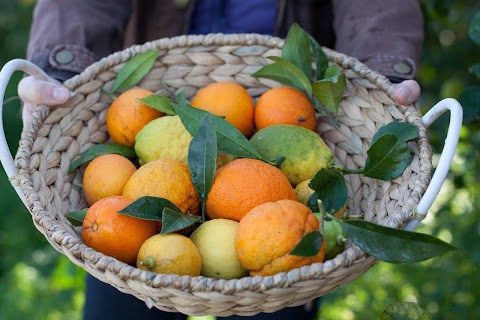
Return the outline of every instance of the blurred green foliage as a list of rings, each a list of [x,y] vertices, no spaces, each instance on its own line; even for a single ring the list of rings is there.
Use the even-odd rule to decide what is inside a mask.
[[[422,62],[418,72],[418,80],[422,87],[421,108],[423,114],[442,98],[453,97],[461,101],[469,118],[464,124],[458,149],[448,177],[427,218],[417,231],[433,235],[456,246],[461,249],[418,264],[404,265],[395,265],[382,262],[348,285],[336,289],[322,299],[319,319],[377,319],[389,303],[400,301],[416,302],[431,313],[433,319],[480,319],[480,274],[478,267],[480,260],[480,164],[480,124],[478,120],[480,105],[480,79],[474,66],[480,64],[480,47],[469,37],[469,23],[480,10],[479,0],[421,0],[425,18],[425,43],[422,55]],[[0,173],[0,200],[3,218],[0,224],[0,250],[2,254],[0,261],[0,319],[81,319],[83,302],[83,282],[85,272],[51,247],[41,233],[36,230],[27,211],[17,197],[5,174]],[[3,44],[0,53],[0,67],[12,58],[24,58],[34,0],[0,1],[0,38]],[[10,150],[16,151],[21,130],[20,102],[16,97],[16,87],[22,75],[17,73],[9,84],[3,114],[5,131]],[[432,147],[437,157],[441,153],[449,119],[447,114],[433,124],[429,131]]]

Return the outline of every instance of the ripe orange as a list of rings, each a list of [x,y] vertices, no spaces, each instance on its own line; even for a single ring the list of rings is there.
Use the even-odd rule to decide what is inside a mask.
[[[129,216],[117,213],[132,203],[132,200],[121,196],[112,196],[98,201],[91,206],[87,212],[82,225],[82,238],[84,243],[88,246],[104,254],[115,258],[129,264],[135,264],[138,252],[141,246],[145,241],[156,233],[154,221],[144,220]]]
[[[192,102],[193,107],[208,111],[218,116],[224,116],[226,121],[227,121],[235,127],[244,135],[248,138],[252,135],[254,127],[254,105],[251,97],[245,88],[238,84],[230,82],[216,82],[208,85],[199,90],[195,96]]]
[[[125,91],[113,101],[108,110],[106,119],[107,131],[114,142],[131,147],[135,144],[135,136],[144,126],[152,120],[161,116],[164,115],[162,112],[147,106],[139,100],[154,93],[148,90],[140,88],[132,88]]]
[[[257,131],[274,124],[289,124],[301,126],[314,131],[316,125],[315,110],[310,101],[304,93],[294,88],[281,86],[270,89],[261,95],[255,107],[255,124]]]
[[[117,154],[106,154],[93,159],[86,168],[83,177],[83,187],[87,203],[91,206],[92,204],[101,199],[111,196],[118,196],[122,195],[124,186],[136,170],[135,166],[129,159]]]
[[[241,158],[233,161],[224,166],[217,171],[212,187],[206,202],[206,213],[211,219],[222,218],[240,221],[245,214],[255,207],[263,203],[287,199],[296,200],[296,195],[286,176],[276,167],[259,160],[245,158]]]
[[[257,275],[264,276],[273,275],[279,272],[284,272],[316,262],[323,262],[326,245],[326,241],[324,236],[320,252],[314,257],[302,257],[289,254],[307,233],[320,229],[319,221],[309,208],[298,202],[290,200],[281,200],[276,202],[270,202],[259,205],[246,214],[240,222],[236,233],[235,246],[238,257],[243,267],[249,270],[251,276]]]

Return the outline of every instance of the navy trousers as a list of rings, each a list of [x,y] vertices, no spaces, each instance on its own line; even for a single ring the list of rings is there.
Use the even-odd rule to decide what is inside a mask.
[[[86,299],[84,309],[84,320],[95,320],[99,319],[106,320],[112,319],[119,320],[126,319],[159,320],[186,320],[188,316],[180,313],[165,312],[155,308],[149,309],[144,302],[134,296],[122,293],[110,285],[100,281],[88,274],[86,280]],[[236,320],[271,320],[312,320],[316,318],[318,303],[318,299],[313,302],[311,307],[302,306],[286,308],[273,313],[262,313],[249,317],[241,316],[217,317],[217,319]]]

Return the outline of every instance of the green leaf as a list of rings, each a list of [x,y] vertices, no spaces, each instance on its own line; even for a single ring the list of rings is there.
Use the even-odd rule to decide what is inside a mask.
[[[207,113],[194,135],[189,145],[188,158],[188,164],[193,182],[197,193],[201,200],[203,213],[205,210],[205,204],[213,183],[216,168],[217,140],[215,129],[212,124],[211,117],[211,113]]]
[[[432,320],[430,313],[416,304],[412,302],[395,302],[387,306],[384,312],[380,315],[379,320]]]
[[[468,33],[471,40],[478,45],[480,45],[480,11],[479,10],[474,16],[470,22],[469,27]]]
[[[429,235],[381,226],[364,220],[345,220],[335,219],[339,221],[347,234],[358,246],[368,254],[386,262],[395,263],[414,263],[424,261],[457,248],[436,238]]]
[[[410,150],[405,142],[401,141],[393,134],[384,134],[373,144],[371,146],[367,152],[367,157],[364,171],[364,175],[373,178],[387,181],[395,178],[401,175],[411,161],[411,157]]]
[[[309,80],[312,76],[312,60],[310,52],[310,42],[307,33],[295,22],[290,28],[287,35],[285,42],[282,49],[282,58],[288,61],[301,70]]]
[[[336,170],[331,170],[323,168],[316,174],[309,184],[310,188],[315,191],[308,200],[307,204],[314,212],[319,210],[317,203],[318,199],[322,200],[326,213],[332,213],[337,211],[346,203],[348,196],[348,191],[344,176]]]
[[[418,137],[418,130],[416,126],[403,122],[392,122],[388,124],[381,127],[375,134],[372,139],[372,145],[378,140],[378,138],[386,134],[391,134],[397,137],[399,141],[406,141],[414,139]]]
[[[323,240],[323,236],[320,231],[316,230],[309,233],[304,236],[296,246],[290,253],[290,254],[298,256],[307,257],[311,257],[317,255],[321,248]]]
[[[309,98],[312,94],[312,87],[311,83],[310,78],[305,75],[300,69],[290,62],[286,60],[279,57],[273,56],[267,57],[274,61],[288,71],[289,74],[294,77],[295,82],[300,84],[294,88],[296,88],[307,93]]]
[[[142,102],[146,105],[155,109],[168,115],[176,115],[176,113],[172,105],[173,101],[170,99],[166,97],[154,94],[141,99]]]
[[[342,98],[342,93],[346,87],[346,83],[345,76],[341,71],[339,67],[335,65],[332,65],[327,68],[325,72],[325,78],[317,81],[313,83],[313,92],[320,102],[333,112],[337,112],[339,104]]]
[[[111,92],[121,92],[132,87],[138,83],[152,68],[157,57],[160,51],[157,50],[150,50],[139,54],[134,57],[125,64],[117,75],[113,88]]]
[[[316,40],[309,33],[308,35],[313,56],[316,67],[315,76],[314,80],[320,80],[324,78],[325,72],[328,67],[328,59],[325,53],[322,48]]]
[[[224,153],[239,157],[243,157],[264,160],[255,148],[251,144],[245,136],[232,125],[224,119],[215,115],[212,115],[212,122],[216,131],[218,151]],[[193,136],[208,112],[203,110],[191,107],[185,104],[172,104],[175,110],[187,130]]]
[[[462,92],[458,98],[459,103],[461,104],[464,110],[464,121],[471,121],[480,119],[480,86],[473,86],[467,88]]]
[[[474,65],[473,65],[468,69],[470,73],[478,79],[480,80],[480,64],[476,64]]]
[[[81,209],[83,210],[69,212],[66,216],[67,220],[74,226],[82,226],[85,216],[89,208],[84,208],[86,209]]]
[[[88,162],[99,156],[107,154],[118,154],[130,159],[136,159],[136,154],[133,148],[118,144],[111,144],[97,144],[92,146],[88,149],[75,160],[71,163],[69,169],[69,173],[71,172],[84,163]]]
[[[163,198],[148,196],[144,196],[136,200],[131,204],[118,212],[118,213],[146,220],[162,221],[162,212],[164,208],[168,208],[177,212],[181,213],[181,210],[174,204],[168,200]]]
[[[202,218],[199,216],[186,215],[180,212],[178,212],[167,207],[164,207],[162,214],[162,229],[160,233],[163,234],[171,233],[188,227],[194,224]]]

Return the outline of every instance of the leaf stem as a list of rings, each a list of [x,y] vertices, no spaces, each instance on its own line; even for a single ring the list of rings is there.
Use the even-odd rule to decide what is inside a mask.
[[[338,171],[344,174],[363,174],[365,169],[364,168],[352,169],[344,168],[341,166],[335,163],[331,163],[333,164],[329,164],[328,167],[329,169],[333,169]]]

